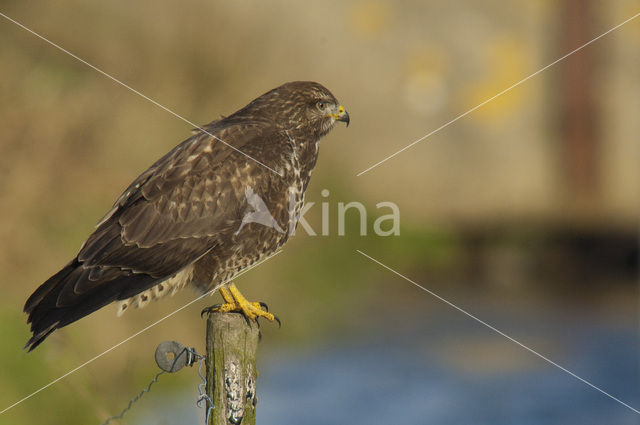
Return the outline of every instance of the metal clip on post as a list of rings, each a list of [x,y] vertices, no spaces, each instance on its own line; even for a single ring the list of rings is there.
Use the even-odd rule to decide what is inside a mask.
[[[165,341],[159,344],[155,352],[155,360],[158,367],[164,371],[171,373],[177,372],[185,366],[192,366],[198,359],[200,357],[196,352],[194,348],[185,348],[183,345],[176,341]]]

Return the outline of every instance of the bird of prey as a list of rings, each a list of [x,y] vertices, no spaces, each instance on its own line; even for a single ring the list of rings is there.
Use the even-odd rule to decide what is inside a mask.
[[[132,307],[141,307],[150,302],[189,285],[202,293],[218,289],[226,303],[217,307],[218,311],[240,311],[249,319],[263,317],[273,322],[275,318],[262,304],[247,301],[231,281],[239,272],[273,253],[286,242],[303,206],[304,194],[317,159],[319,141],[339,120],[349,125],[349,115],[327,88],[318,83],[298,81],[284,84],[260,96],[238,111],[195,130],[195,134],[175,147],[144,172],[125,190],[83,245],[75,258],[35,290],[24,306],[33,335],[24,347],[31,351],[53,332],[113,302],[118,302],[119,314]],[[255,206],[269,212],[256,214]],[[259,220],[263,215],[272,221]]]

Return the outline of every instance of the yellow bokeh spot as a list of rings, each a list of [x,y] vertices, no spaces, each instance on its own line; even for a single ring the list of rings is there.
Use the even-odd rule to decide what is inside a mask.
[[[407,57],[407,62],[408,74],[425,73],[425,72],[439,74],[443,74],[447,72],[449,67],[449,60],[446,50],[435,44],[424,44],[410,51]]]
[[[368,2],[357,2],[352,7],[352,11],[350,15],[350,24],[356,34],[365,37],[375,37],[384,34],[390,27],[393,15],[393,8],[392,4],[386,1],[370,1]]]
[[[484,73],[485,77],[473,83],[465,92],[465,109],[469,109],[491,98],[528,75],[529,54],[528,47],[525,43],[505,38],[492,45],[488,53],[486,69]],[[514,111],[524,103],[528,95],[532,92],[530,82],[527,82],[499,96],[477,110],[476,114],[481,118],[494,120]]]
[[[618,3],[617,9],[614,14],[615,18],[612,22],[618,21],[622,22],[622,21],[631,17],[638,13],[638,5],[637,0],[627,0],[629,1]],[[635,19],[627,24],[630,28],[624,30],[634,33],[632,35],[637,37],[640,32],[640,20]]]

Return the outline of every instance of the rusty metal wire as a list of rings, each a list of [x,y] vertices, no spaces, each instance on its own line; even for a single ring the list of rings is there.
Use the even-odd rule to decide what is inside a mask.
[[[173,373],[185,366],[192,366],[197,362],[199,363],[197,371],[201,381],[198,385],[198,398],[195,404],[201,408],[204,401],[207,409],[205,416],[208,425],[210,415],[214,407],[213,402],[206,392],[207,381],[205,376],[202,372],[202,368],[205,361],[205,356],[198,354],[194,348],[183,347],[182,345],[174,341],[165,341],[159,345],[156,351],[156,362],[163,370],[157,373],[153,378],[140,392],[130,399],[126,407],[117,415],[111,416],[100,425],[107,425],[112,421],[118,419],[122,419],[126,413],[132,409],[135,403],[139,401],[145,393],[149,393],[152,387],[158,380],[161,375],[168,372]],[[158,362],[158,358],[164,358],[169,353],[173,354],[174,363],[168,366]],[[186,361],[184,354],[187,354]],[[179,366],[176,362],[180,362]]]
[[[148,385],[144,388],[135,396],[130,400],[127,406],[122,410],[120,414],[110,417],[104,422],[100,425],[105,425],[109,424],[113,420],[118,419],[122,419],[125,414],[132,408],[133,404],[140,400],[144,394],[150,392],[152,385],[157,382],[160,376],[165,373],[165,371],[161,371],[156,374],[154,378],[150,381]]]
[[[214,404],[212,400],[206,392],[206,387],[207,383],[206,376],[202,374],[202,367],[205,361],[205,356],[198,355],[199,357],[199,363],[197,372],[202,382],[198,386],[198,391],[199,395],[196,404],[198,407],[202,407],[202,403],[206,401],[205,407],[207,410],[205,416],[205,424],[209,424],[210,415],[214,408]]]

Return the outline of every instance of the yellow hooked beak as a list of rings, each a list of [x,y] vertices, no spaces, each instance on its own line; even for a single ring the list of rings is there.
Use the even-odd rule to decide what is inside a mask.
[[[347,112],[343,107],[344,106],[339,106],[338,111],[337,113],[333,114],[328,114],[329,116],[335,118],[337,122],[338,121],[345,122],[347,127],[349,126],[350,120],[349,114]]]

